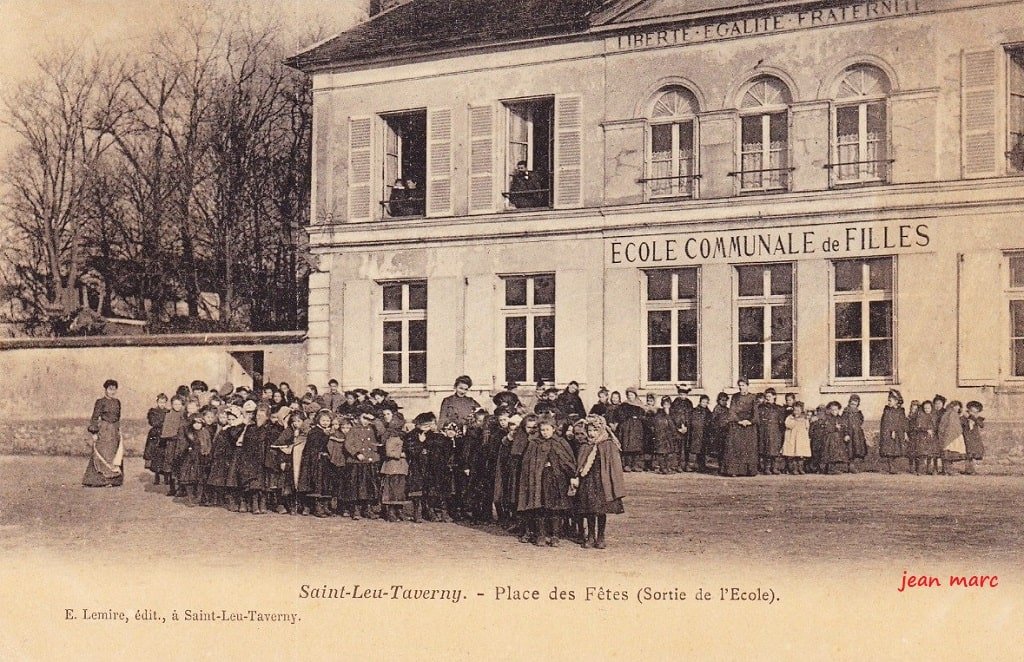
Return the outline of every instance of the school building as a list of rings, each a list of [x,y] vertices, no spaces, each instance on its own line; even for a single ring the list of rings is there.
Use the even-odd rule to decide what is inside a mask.
[[[314,90],[313,203],[310,245],[320,267],[310,278],[307,371],[314,384],[336,376],[344,387],[383,385],[402,400],[436,404],[458,374],[472,375],[476,392],[498,391],[506,381],[579,381],[588,404],[602,385],[669,394],[681,383],[712,396],[744,375],[754,387],[796,392],[811,405],[860,393],[869,416],[878,416],[889,388],[900,388],[907,401],[934,395],[981,400],[990,419],[1021,420],[1024,403],[1024,7],[1020,0],[874,0],[827,2],[740,0],[410,0],[288,60],[312,76]]]

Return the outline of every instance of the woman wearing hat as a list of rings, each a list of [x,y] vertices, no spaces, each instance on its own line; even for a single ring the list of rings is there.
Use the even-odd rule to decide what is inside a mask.
[[[115,380],[109,379],[103,383],[104,395],[95,401],[93,411],[88,428],[92,438],[90,460],[82,480],[83,486],[94,487],[115,487],[123,485],[123,448],[120,430],[121,402],[115,397],[119,385]]]
[[[622,458],[625,472],[642,471],[642,460],[644,449],[644,426],[645,412],[638,397],[637,389],[631,387],[626,390],[626,402],[621,403],[615,410],[613,422],[617,423],[616,434],[622,444]]]
[[[888,392],[887,404],[884,409],[881,417],[879,443],[879,456],[885,460],[888,474],[896,473],[893,464],[893,460],[906,456],[906,445],[908,425],[908,420],[903,407],[903,398],[898,390],[893,389]]]

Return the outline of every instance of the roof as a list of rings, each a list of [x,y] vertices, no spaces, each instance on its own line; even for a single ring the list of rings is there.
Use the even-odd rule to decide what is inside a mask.
[[[585,32],[590,26],[589,15],[594,11],[612,3],[607,0],[413,0],[382,13],[343,33],[289,59],[286,64],[301,69],[312,69],[327,65],[348,65],[411,56],[455,48],[477,46],[542,37],[568,36]]]
[[[754,9],[762,5],[771,4],[779,4],[781,0],[634,0],[614,3],[600,13],[595,22],[603,24],[653,20],[683,19],[696,14]]]

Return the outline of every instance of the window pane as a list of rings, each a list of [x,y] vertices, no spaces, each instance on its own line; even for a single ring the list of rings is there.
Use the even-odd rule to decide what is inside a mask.
[[[426,384],[426,352],[417,352],[409,354],[409,383],[418,384]]]
[[[1020,300],[1015,300],[1010,302],[1012,336],[1016,338],[1024,338],[1024,301]]]
[[[760,342],[764,340],[764,309],[759,306],[755,307],[740,307],[738,316],[739,326],[738,337],[740,342]]]
[[[402,284],[387,284],[383,286],[383,310],[388,311],[400,311],[402,308]]]
[[[861,376],[862,368],[861,355],[862,357],[862,346],[860,341],[845,341],[836,343],[836,377],[857,377]]]
[[[1016,377],[1020,377],[1024,376],[1024,340],[1014,340],[1012,344],[1013,356],[1013,375]]]
[[[788,118],[786,113],[777,113],[770,116],[770,137],[773,147],[780,146],[784,148],[788,140]]]
[[[772,295],[790,295],[793,291],[793,271],[792,264],[788,263],[769,266],[771,282],[770,286]]]
[[[776,343],[771,345],[771,378],[788,380],[793,378],[793,347],[791,343]]]
[[[671,350],[667,347],[659,347],[657,348],[649,348],[648,353],[648,380],[654,382],[664,382],[671,381]]]
[[[848,291],[858,291],[863,289],[862,262],[854,260],[842,260],[834,262],[835,280],[835,291],[839,292]]]
[[[660,124],[651,126],[651,150],[653,154],[670,154],[672,149],[672,124]]]
[[[692,155],[693,146],[694,130],[692,121],[687,121],[678,123],[679,142],[679,146],[681,153],[680,158],[689,159]]]
[[[523,306],[527,304],[526,289],[527,279],[523,277],[505,278],[505,301],[507,306]]]
[[[678,325],[677,332],[677,342],[680,344],[697,344],[698,329],[697,318],[698,311],[694,309],[677,310]]]
[[[892,302],[888,301],[874,301],[869,303],[869,329],[870,337],[875,338],[887,338],[892,337]]]
[[[677,270],[678,286],[678,298],[683,299],[695,299],[697,296],[698,273],[696,268]]]
[[[671,300],[672,296],[672,271],[666,270],[652,270],[646,272],[647,278],[647,300],[651,301],[660,300]]]
[[[553,348],[555,345],[555,320],[554,316],[538,316],[534,318],[534,347],[539,348]]]
[[[870,363],[870,376],[877,377],[884,377],[892,374],[892,341],[888,339],[884,340],[872,340],[869,347],[870,355],[869,359]]]
[[[763,267],[757,266],[737,267],[738,277],[738,292],[739,296],[764,296]]]
[[[1010,258],[1010,283],[1011,287],[1024,287],[1024,256],[1014,256]]]
[[[883,137],[887,132],[885,106],[885,102],[875,102],[867,105],[867,129],[870,134],[875,134]]]
[[[398,321],[386,321],[383,325],[383,351],[388,352],[400,352],[402,349],[402,322]]]
[[[395,354],[387,353],[383,355],[383,382],[387,384],[397,384],[402,382],[401,355]]]
[[[408,329],[409,337],[409,345],[408,349],[411,351],[426,351],[427,347],[426,343],[427,327],[426,320],[410,320]]]
[[[758,115],[756,116],[747,116],[742,118],[741,137],[743,145],[743,150],[747,151],[755,148],[759,149],[762,143],[762,116]]]
[[[671,342],[671,311],[648,311],[648,345],[669,345]]]
[[[835,306],[835,324],[836,326],[835,335],[837,339],[855,339],[861,337],[862,315],[862,305],[858,302],[852,303],[837,303]]]
[[[791,306],[786,305],[784,306],[771,306],[771,340],[776,341],[792,341],[792,310]]]
[[[506,381],[513,381],[522,383],[527,381],[526,366],[526,352],[522,350],[506,351],[506,364],[505,377]]]
[[[534,290],[534,305],[553,305],[555,302],[555,280],[554,276],[537,276],[533,278]]]
[[[882,259],[876,259],[868,261],[869,269],[869,275],[870,289],[875,290],[888,290],[892,288],[892,260],[887,257]]]
[[[748,379],[764,379],[764,344],[745,344],[739,346],[739,368],[740,370],[739,377]]]
[[[534,370],[533,381],[554,381],[554,358],[555,354],[554,349],[545,349],[534,351]]]
[[[409,294],[409,310],[426,310],[427,306],[427,284],[424,282],[417,282],[408,284]]]
[[[697,381],[697,350],[695,346],[683,346],[678,348],[678,380],[693,382]]]
[[[837,133],[840,138],[859,135],[859,105],[847,106],[839,107],[836,112],[837,124]]]
[[[506,338],[505,343],[506,348],[526,348],[526,317],[508,317],[505,321],[505,325],[506,329],[505,334]]]

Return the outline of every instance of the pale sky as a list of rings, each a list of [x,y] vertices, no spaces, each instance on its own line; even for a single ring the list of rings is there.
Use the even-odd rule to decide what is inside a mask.
[[[61,45],[94,42],[101,50],[131,48],[133,43],[142,43],[158,28],[168,24],[178,3],[173,0],[0,0],[0,95],[9,86],[33,72],[33,57]],[[280,12],[285,26],[302,35],[315,33],[322,26],[324,35],[332,35],[345,30],[366,15],[369,0],[212,0],[216,2],[238,2],[266,12]],[[10,138],[0,126],[0,159],[6,151]]]

